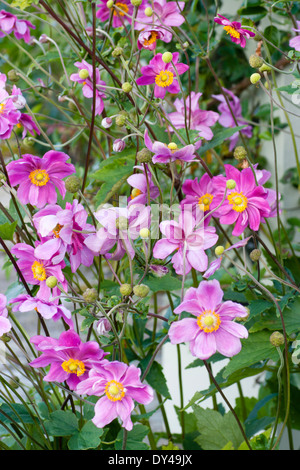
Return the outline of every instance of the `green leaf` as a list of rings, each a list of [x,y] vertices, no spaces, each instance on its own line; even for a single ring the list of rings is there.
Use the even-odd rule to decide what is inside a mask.
[[[269,25],[271,26],[267,26],[264,31],[264,35],[266,39],[276,46],[278,46],[280,41],[280,35],[279,30],[273,25]],[[275,49],[272,45],[268,43],[268,47],[271,54],[275,51]]]
[[[103,429],[97,428],[92,421],[88,421],[82,428],[80,431],[76,431],[73,435],[68,442],[68,448],[71,450],[84,450],[97,448],[101,442],[100,436],[101,437],[103,433]]]
[[[249,18],[250,19],[255,22],[259,21],[262,19],[267,15],[268,11],[267,9],[261,6],[257,5],[258,6],[253,6],[239,9],[237,12],[240,16]]]
[[[17,221],[16,221],[12,223],[10,223],[8,222],[0,225],[0,236],[3,240],[7,240],[12,241],[13,239],[13,235],[15,231],[17,225]]]
[[[164,375],[162,367],[158,362],[154,361],[151,366],[146,376],[146,380],[148,384],[163,396],[167,398],[171,398],[168,388],[165,376]],[[141,361],[139,366],[140,366],[143,372],[146,368],[148,363],[152,356],[148,356]]]
[[[72,435],[78,431],[78,421],[75,415],[70,411],[57,410],[50,414],[49,420],[44,421],[45,427],[49,435],[54,436],[68,436]]]
[[[138,424],[133,427],[133,429],[127,433],[126,450],[148,450],[148,445],[145,443],[143,441],[149,432],[149,429],[146,425]],[[122,450],[124,430],[122,428],[117,436],[115,446],[116,450]]]
[[[150,275],[145,279],[145,283],[149,286],[150,290],[154,293],[161,291],[172,291],[177,290],[181,288],[181,281],[176,277],[175,277],[171,275],[173,274],[169,273],[164,276],[165,277],[160,278],[156,278],[155,276]]]
[[[222,129],[216,132],[212,140],[208,142],[204,145],[197,151],[198,155],[202,155],[208,151],[209,149],[217,147],[217,146],[222,144],[225,140],[229,139],[232,135],[241,130],[245,128],[247,126],[239,126],[231,128],[223,129]]]
[[[194,414],[196,418],[198,430],[200,434],[195,440],[200,445],[203,450],[220,450],[225,447],[228,443],[230,441],[235,449],[244,441],[243,436],[239,427],[232,413],[230,411],[224,415],[214,410],[208,409],[204,409],[198,406],[193,406]]]

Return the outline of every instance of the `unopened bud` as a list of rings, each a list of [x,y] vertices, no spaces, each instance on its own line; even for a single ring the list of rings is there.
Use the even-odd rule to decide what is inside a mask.
[[[106,4],[107,8],[109,8],[109,9],[113,7],[114,3],[114,1],[112,0],[108,0]]]
[[[144,14],[148,17],[152,16],[153,15],[153,11],[151,7],[147,7],[144,11]]]
[[[120,152],[124,150],[126,145],[124,141],[121,139],[116,139],[113,144],[113,151],[118,152]]]
[[[129,93],[132,89],[132,85],[128,82],[126,82],[122,84],[122,89],[125,93]]]
[[[262,66],[263,64],[263,59],[259,56],[255,54],[252,54],[249,59],[249,63],[252,68],[258,68]]]
[[[164,63],[170,63],[172,61],[173,57],[172,53],[170,52],[165,52],[164,54],[163,52],[162,59]]]
[[[140,237],[144,239],[148,239],[150,235],[150,232],[148,228],[142,228],[140,231]]]
[[[137,155],[137,161],[141,163],[148,163],[152,161],[152,153],[146,148],[144,148],[138,152]]]
[[[278,347],[284,344],[284,337],[282,333],[278,331],[274,331],[270,336],[270,341],[273,346]]]
[[[65,187],[68,192],[72,194],[75,194],[80,189],[82,184],[80,179],[75,175],[70,175],[65,181]]]
[[[89,77],[89,71],[86,69],[83,69],[79,70],[78,74],[81,80],[82,78],[83,80]]]
[[[120,286],[120,292],[122,295],[123,296],[129,296],[132,292],[132,288],[130,284],[125,283]]]
[[[56,277],[54,276],[50,276],[46,279],[46,283],[47,287],[52,288],[56,287],[58,282]]]
[[[247,153],[246,149],[242,146],[237,146],[234,150],[233,155],[236,160],[243,160],[247,157]]]
[[[139,297],[143,298],[147,296],[150,290],[148,286],[143,284],[139,284],[141,285],[134,286],[133,291],[134,294]]]
[[[131,4],[135,7],[136,7],[140,6],[143,2],[143,0],[131,0]]]
[[[122,48],[118,46],[112,51],[112,56],[114,57],[118,57],[122,55],[123,53],[123,48]]]
[[[270,66],[266,64],[263,64],[259,69],[260,72],[266,72],[264,71],[269,72],[272,70]]]
[[[226,181],[226,188],[229,189],[234,189],[236,186],[236,181],[232,179],[230,179]]]
[[[48,42],[48,38],[46,34],[42,34],[39,39],[40,44],[41,43],[45,43]]]
[[[251,260],[254,261],[258,261],[260,259],[261,255],[261,251],[259,249],[255,249],[251,251],[250,255],[249,255]]]
[[[118,127],[120,127],[124,126],[124,125],[126,121],[126,116],[122,114],[118,114],[115,119],[115,122]]]
[[[98,298],[98,293],[96,289],[94,288],[89,288],[85,290],[82,295],[83,298],[86,302],[91,303],[95,302]]]
[[[221,256],[225,250],[223,246],[217,246],[215,249],[215,253],[217,256]]]
[[[250,81],[253,85],[254,84],[258,83],[261,79],[261,75],[258,73],[253,73],[250,77]]]
[[[7,74],[8,78],[11,82],[16,82],[14,83],[18,82],[20,77],[19,77],[14,69],[10,70]]]
[[[113,122],[112,118],[108,117],[107,117],[103,119],[101,123],[102,127],[107,128],[111,127],[111,126]]]

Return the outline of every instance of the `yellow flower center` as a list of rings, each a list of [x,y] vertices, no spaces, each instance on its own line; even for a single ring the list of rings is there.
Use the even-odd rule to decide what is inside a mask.
[[[144,40],[144,46],[148,46],[152,44],[157,40],[157,36],[158,36],[157,32],[153,31],[152,31],[149,38],[150,39]]]
[[[50,178],[46,170],[38,169],[33,171],[29,174],[29,178],[34,185],[38,186],[42,186],[46,185]]]
[[[198,203],[204,211],[208,211],[210,207],[210,205],[214,196],[212,194],[208,193],[207,193],[200,197]]]
[[[136,188],[134,188],[131,193],[131,199],[133,199],[140,195],[141,193],[142,195],[142,191]]]
[[[197,317],[197,324],[201,330],[202,330],[206,333],[210,333],[214,331],[217,331],[221,323],[220,316],[216,313],[213,311],[209,310],[206,310]]]
[[[166,87],[172,84],[173,82],[173,77],[174,77],[173,73],[167,70],[162,70],[157,76],[156,74],[155,81],[156,85],[160,86],[161,87]]]
[[[34,278],[40,281],[44,281],[46,278],[46,271],[42,263],[35,261],[32,266],[31,268],[33,273]]]
[[[1,103],[0,106],[0,114],[3,114],[5,111],[5,107],[6,107],[5,103]]]
[[[63,225],[57,224],[53,230],[54,236],[57,238],[59,238],[59,234],[61,229],[62,229]]]
[[[241,193],[234,192],[230,194],[229,193],[228,198],[229,204],[231,204],[233,209],[234,210],[238,212],[243,212],[247,207],[247,197],[243,195],[242,191]]]
[[[227,25],[229,26],[224,26],[224,31],[225,29],[226,33],[235,38],[240,38],[240,34],[234,27]]]
[[[121,2],[118,2],[114,5],[116,6],[121,10],[118,10],[114,8],[114,16],[123,16],[128,13],[129,9],[128,5],[125,4]]]
[[[112,381],[107,382],[105,388],[105,392],[107,397],[112,401],[118,401],[122,400],[125,395],[125,390],[122,384],[114,380],[110,380]]]
[[[64,371],[65,371],[68,373],[76,373],[78,377],[79,376],[83,375],[85,371],[85,366],[83,362],[79,360],[70,358],[69,360],[63,362],[61,365]]]

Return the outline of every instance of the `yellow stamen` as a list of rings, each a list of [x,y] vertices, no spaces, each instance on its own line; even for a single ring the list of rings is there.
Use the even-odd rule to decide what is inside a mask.
[[[213,311],[209,310],[205,310],[204,312],[200,314],[197,318],[197,324],[201,330],[202,330],[206,333],[210,333],[214,331],[218,330],[219,327],[221,323],[220,316],[216,313]]]
[[[64,370],[65,371],[69,373],[76,373],[78,377],[79,376],[83,375],[85,371],[85,366],[83,362],[76,359],[69,358],[71,359],[68,360],[63,362],[61,365]]]
[[[149,39],[145,40],[144,41],[144,46],[148,46],[154,43],[157,39],[158,33],[154,31],[151,31],[151,33]]]
[[[173,73],[167,70],[162,70],[157,76],[156,74],[155,81],[156,85],[160,86],[161,87],[166,87],[172,84],[174,76]]]
[[[5,105],[6,107],[5,103],[1,103],[0,106],[0,114],[3,114],[5,110]]]
[[[44,281],[46,278],[46,271],[42,263],[35,261],[32,266],[31,268],[33,273],[34,278],[40,281]]]
[[[243,212],[247,207],[247,197],[243,195],[242,191],[241,193],[234,192],[228,195],[228,203],[232,205],[232,209],[238,212]]]
[[[46,185],[50,178],[46,170],[38,169],[33,171],[29,174],[29,178],[33,184],[38,186],[42,186]]]
[[[208,193],[205,194],[199,198],[198,204],[201,206],[203,206],[203,210],[206,211],[208,211],[210,207],[210,205],[214,196],[212,194]]]
[[[225,29],[226,33],[235,38],[240,38],[240,34],[234,27],[227,25],[229,26],[224,26],[224,31]]]
[[[118,2],[114,5],[116,6],[121,10],[118,10],[114,8],[114,16],[123,16],[128,13],[129,9],[128,5],[125,4],[121,2]]]
[[[53,230],[54,236],[57,238],[59,238],[59,234],[61,229],[62,229],[63,225],[57,224]]]
[[[125,395],[125,390],[122,384],[114,380],[110,380],[112,381],[107,382],[105,388],[105,392],[107,397],[112,401],[118,401],[122,400]]]

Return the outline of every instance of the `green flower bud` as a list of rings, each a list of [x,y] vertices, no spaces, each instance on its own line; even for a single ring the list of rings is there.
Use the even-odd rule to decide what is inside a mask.
[[[15,83],[18,82],[20,77],[19,77],[14,69],[10,70],[7,74],[7,76],[10,81]]]
[[[251,260],[254,261],[254,262],[259,260],[261,256],[261,251],[259,249],[255,249],[251,251],[250,255],[249,255]]]
[[[109,9],[113,7],[114,3],[114,1],[112,0],[108,0],[106,4],[107,8],[109,8]]]
[[[249,59],[249,63],[252,68],[258,68],[262,66],[263,64],[263,59],[259,56],[255,54],[252,54]]]
[[[148,17],[152,16],[153,15],[153,11],[151,7],[147,7],[144,12],[144,14]]]
[[[269,72],[272,70],[271,67],[266,64],[263,64],[259,69],[260,72],[266,72],[264,71]]]
[[[118,57],[122,55],[123,55],[123,48],[118,46],[113,50],[112,55],[114,57]]]
[[[81,69],[78,74],[80,78],[81,79],[85,79],[89,77],[89,71],[86,69]]]
[[[135,7],[136,7],[140,6],[143,2],[142,0],[131,0],[131,4]]]
[[[217,256],[221,256],[223,253],[225,249],[223,246],[217,246],[215,249],[215,253]]]
[[[81,187],[81,180],[75,175],[70,175],[65,181],[65,187],[68,192],[73,194],[77,192]]]
[[[134,286],[133,291],[134,294],[139,297],[143,298],[147,296],[150,290],[148,286],[143,284],[139,284],[141,285]]]
[[[229,189],[234,189],[236,186],[236,181],[232,179],[229,179],[226,183],[226,188]]]
[[[128,82],[126,82],[122,84],[122,89],[125,93],[129,93],[132,89],[132,85]]]
[[[144,239],[148,239],[150,235],[150,233],[149,229],[145,228],[142,228],[140,231],[140,237]]]
[[[247,153],[246,149],[242,146],[237,146],[234,151],[233,154],[235,159],[238,160],[243,160],[247,157]]]
[[[46,279],[46,283],[47,287],[52,288],[56,287],[58,282],[56,277],[54,276],[50,276]]]
[[[170,63],[172,61],[173,57],[172,53],[170,52],[165,52],[164,54],[163,52],[162,59],[164,63]]]
[[[126,116],[125,116],[122,114],[118,114],[115,119],[115,122],[118,127],[120,127],[124,126],[124,125],[126,121]]]
[[[85,290],[82,295],[83,298],[86,302],[91,303],[95,302],[98,298],[98,293],[96,289],[94,288],[89,288]]]
[[[258,73],[253,73],[250,77],[250,81],[253,85],[254,84],[258,83],[261,79],[261,75]]]
[[[122,295],[123,296],[129,296],[132,292],[132,288],[130,284],[125,283],[120,286],[120,292]]]
[[[278,331],[274,331],[270,336],[270,341],[273,346],[278,347],[284,344],[284,337],[282,333]]]
[[[152,161],[152,153],[147,148],[143,148],[142,150],[137,153],[137,161],[141,163],[148,163]]]

